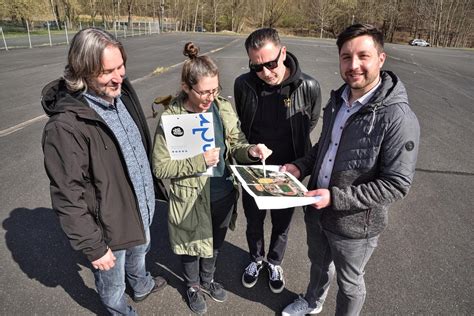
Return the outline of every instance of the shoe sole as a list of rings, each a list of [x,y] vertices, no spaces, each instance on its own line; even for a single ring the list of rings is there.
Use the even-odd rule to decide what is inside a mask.
[[[212,296],[210,292],[209,292],[203,288],[201,288],[201,291],[207,295],[213,300],[220,303],[224,302],[227,300],[227,296],[224,300],[220,300]]]
[[[323,311],[323,307],[321,306],[319,306],[319,307],[307,313],[302,314],[305,315],[315,315],[321,313]],[[293,315],[295,314],[286,313],[282,312],[281,315],[282,316],[288,316]]]
[[[318,314],[322,312],[322,306],[321,306],[315,310],[302,314],[304,315],[313,315]],[[282,312],[281,316],[288,316],[293,315],[295,314],[284,313]]]
[[[207,313],[207,308],[203,311],[199,311],[201,312],[191,309],[193,308],[189,307],[192,312],[199,315],[203,315],[203,314]]]
[[[168,284],[169,283],[165,282],[158,287],[154,288],[147,294],[143,296],[139,297],[133,297],[132,300],[136,303],[137,303],[141,302],[148,298],[151,294],[158,292],[165,288]]]
[[[281,293],[284,289],[285,287],[285,283],[281,288],[277,289],[273,288],[269,283],[270,290],[274,293],[277,294]]]
[[[313,312],[307,313],[312,315],[321,313],[323,308],[322,307],[324,306],[319,306],[319,307],[312,311]]]
[[[247,288],[251,288],[254,287],[258,280],[258,279],[251,283],[246,283],[244,279],[244,275],[242,275],[242,279],[241,279],[243,286]]]

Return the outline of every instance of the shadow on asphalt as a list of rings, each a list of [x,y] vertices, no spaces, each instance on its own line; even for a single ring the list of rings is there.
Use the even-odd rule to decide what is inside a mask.
[[[286,289],[282,293],[278,294],[272,293],[268,285],[268,273],[266,269],[263,270],[258,282],[253,288],[249,289],[245,288],[241,282],[242,273],[249,262],[249,256],[247,251],[230,243],[225,242],[219,255],[215,276],[215,280],[223,285],[227,291],[245,300],[264,305],[277,314],[290,302],[296,298],[297,294]],[[182,296],[183,301],[186,301],[186,287],[182,277],[182,273],[181,262],[178,256],[173,253],[169,243],[167,223],[167,206],[159,205],[155,213],[153,223],[151,227],[152,244],[147,259],[148,264],[154,264],[148,267],[152,275],[163,275],[168,281],[170,286],[176,289],[178,293]]]
[[[25,208],[16,208],[11,212],[9,217],[2,224],[6,232],[5,237],[7,246],[11,253],[13,258],[18,264],[22,271],[31,279],[36,280],[45,286],[53,288],[60,286],[73,299],[82,307],[98,315],[105,315],[106,313],[95,290],[85,285],[79,271],[85,268],[89,269],[90,265],[86,258],[80,253],[73,250],[60,226],[58,218],[52,209],[44,208],[29,209]]]
[[[90,270],[90,264],[82,254],[73,250],[60,226],[59,221],[54,211],[48,208],[29,209],[25,208],[18,208],[13,210],[3,224],[5,231],[6,244],[11,253],[12,257],[24,273],[31,279],[36,280],[46,287],[54,288],[59,286],[82,307],[98,315],[105,315],[106,313],[95,290],[87,286],[78,272],[85,268]],[[222,283],[227,291],[243,299],[262,304],[277,313],[283,309],[287,303],[295,298],[296,294],[285,289],[281,294],[273,294],[267,284],[268,276],[265,268],[259,281],[252,289],[245,289],[241,283],[241,275],[248,262],[248,252],[230,243],[225,242],[219,257],[215,277],[216,281]],[[181,263],[179,257],[172,252],[169,244],[167,222],[167,208],[160,204],[156,210],[151,230],[152,246],[147,258],[148,268],[152,275],[162,275],[166,277],[171,287],[175,288],[185,302],[186,289],[182,276]],[[132,294],[127,287],[127,294]]]

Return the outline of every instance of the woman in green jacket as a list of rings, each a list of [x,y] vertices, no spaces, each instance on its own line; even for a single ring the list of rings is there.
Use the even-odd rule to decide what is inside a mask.
[[[239,127],[239,121],[230,103],[219,95],[220,89],[218,68],[214,61],[207,56],[198,56],[199,47],[192,43],[186,43],[183,55],[190,57],[183,65],[181,80],[181,90],[177,97],[167,106],[162,115],[172,115],[209,112],[213,113],[215,148],[189,158],[178,160],[172,160],[168,151],[161,120],[156,131],[153,155],[153,171],[157,178],[170,179],[169,234],[172,251],[181,256],[184,278],[188,287],[187,296],[189,305],[192,311],[200,314],[206,312],[207,308],[203,295],[205,293],[218,302],[226,301],[227,294],[223,287],[213,280],[217,256],[225,238],[237,197],[236,191],[228,167],[233,158],[239,163],[257,162],[268,157],[272,152],[263,144],[249,145]],[[201,174],[214,165],[212,177]]]

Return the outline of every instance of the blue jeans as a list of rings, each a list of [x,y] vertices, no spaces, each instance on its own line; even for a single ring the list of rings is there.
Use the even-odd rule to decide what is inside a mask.
[[[305,218],[307,233],[308,255],[311,262],[310,279],[305,297],[312,308],[323,304],[328,292],[329,286],[335,272],[337,276],[337,283],[339,287],[336,303],[336,315],[359,315],[365,301],[366,293],[364,278],[365,273],[364,269],[373,252],[377,246],[378,236],[364,239],[351,239],[337,235],[326,230],[321,227],[320,219],[321,211],[308,207],[305,214]]]
[[[111,315],[138,315],[132,307],[128,305],[125,293],[125,275],[127,280],[134,292],[135,296],[142,296],[147,294],[154,288],[154,281],[150,273],[146,271],[145,262],[145,257],[150,248],[150,234],[149,229],[147,226],[145,229],[147,243],[124,250],[113,251],[114,256],[116,257],[115,266],[111,269],[107,271],[95,270],[94,273],[96,288],[103,304]]]

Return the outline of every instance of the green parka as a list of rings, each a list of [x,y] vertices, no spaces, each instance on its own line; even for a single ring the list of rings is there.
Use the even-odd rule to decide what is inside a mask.
[[[204,155],[200,154],[193,157],[180,160],[171,160],[160,120],[156,131],[152,156],[153,172],[158,179],[170,179],[169,210],[168,222],[170,243],[174,253],[181,255],[199,256],[206,258],[213,257],[213,245],[210,203],[210,177],[196,175],[206,171],[207,167],[205,162]],[[250,146],[240,128],[240,122],[231,104],[225,98],[217,97],[214,101],[219,111],[224,130],[224,138],[227,149],[225,156],[226,165],[232,164],[232,157],[239,163],[256,162],[255,158],[249,157],[248,150]],[[178,97],[172,100],[161,115],[170,115],[187,114],[182,99]]]

